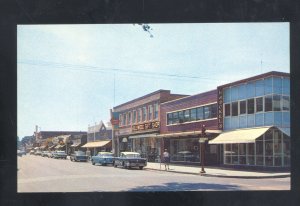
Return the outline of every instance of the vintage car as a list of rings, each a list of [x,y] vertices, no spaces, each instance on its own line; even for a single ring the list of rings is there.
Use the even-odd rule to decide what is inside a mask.
[[[37,155],[41,156],[42,152],[39,150],[37,150],[37,152],[36,150],[34,154]]]
[[[67,159],[67,153],[66,155],[65,151],[55,151],[53,154],[53,158],[58,159]]]
[[[35,151],[34,150],[30,150],[30,153],[29,154],[31,155],[35,153]]]
[[[102,165],[113,164],[114,159],[113,154],[114,153],[108,152],[99,152],[96,156],[92,156],[91,161],[93,165],[98,164]]]
[[[70,155],[70,160],[73,161],[82,161],[87,162],[88,160],[88,156],[84,153],[86,152],[80,151],[76,151]]]
[[[21,150],[17,150],[17,156],[18,156],[22,157],[23,153]]]
[[[121,166],[124,168],[129,168],[129,169],[133,167],[138,167],[139,169],[143,169],[147,164],[147,159],[145,158],[141,158],[140,154],[136,152],[121,152],[120,157],[115,158],[114,161],[114,167]]]
[[[42,151],[41,156],[44,157],[48,157],[48,151]]]

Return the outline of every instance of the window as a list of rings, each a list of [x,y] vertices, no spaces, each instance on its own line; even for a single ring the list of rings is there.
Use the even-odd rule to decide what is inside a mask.
[[[231,100],[230,95],[230,88],[227,88],[223,90],[224,92],[224,103],[226,103],[230,102],[230,98]]]
[[[142,114],[140,113],[142,113],[142,109],[140,107],[138,110],[138,114],[137,121],[140,122],[141,122],[141,118]]]
[[[247,113],[249,114],[253,114],[254,112],[254,99],[248,99],[247,102]]]
[[[258,97],[260,98],[256,98],[256,112],[262,112],[263,110],[263,97]]]
[[[158,117],[158,103],[155,103],[154,106],[154,119],[157,119]]]
[[[153,107],[154,106],[150,105],[148,107],[149,112],[148,115],[148,120],[152,120],[153,112]]]
[[[244,99],[248,96],[245,95],[247,94],[246,91],[246,84],[243,84],[238,87],[238,91],[239,99]]]
[[[275,77],[273,79],[273,87],[274,93],[278,94],[282,94],[282,83],[281,78]]]
[[[119,126],[122,126],[122,115],[120,113],[119,118]]]
[[[281,100],[281,96],[279,95],[273,95],[273,111],[281,111],[281,103],[280,105]]]
[[[178,113],[179,123],[183,123],[184,121],[184,116],[183,111],[179,111]]]
[[[203,107],[199,107],[198,109],[197,107],[197,120],[203,120],[204,118],[204,116]]]
[[[210,106],[205,106],[204,109],[204,119],[212,118],[211,117],[211,115]]]
[[[173,124],[173,113],[168,113],[167,116],[167,123],[168,125]]]
[[[147,112],[147,108],[145,107],[143,107],[142,121],[146,121]]]
[[[196,108],[192,109],[190,111],[190,121],[195,121],[197,117],[197,112]]]
[[[135,109],[133,112],[133,123],[132,121],[133,124],[136,123],[136,114],[137,116],[136,111]]]
[[[190,110],[185,110],[184,113],[184,122],[186,122],[190,121]]]
[[[246,99],[245,101],[241,101],[239,102],[240,106],[240,114],[243,115],[241,114],[246,114]]]
[[[289,95],[290,93],[290,79],[285,78],[282,80],[283,90],[283,94]]]
[[[238,100],[238,87],[236,86],[234,87],[232,87],[231,90],[231,101],[235,101]]]
[[[238,114],[238,102],[232,102],[232,116],[237,116]]]
[[[285,111],[289,111],[290,109],[290,97],[288,96],[282,96],[282,110]]]
[[[231,110],[230,104],[225,104],[225,116],[230,116],[231,115],[231,111],[230,108]]]
[[[171,123],[175,124],[179,122],[178,113],[179,112],[174,112],[173,115],[173,122]]]
[[[264,94],[264,80],[259,80],[255,82],[255,92],[256,96],[263,96]]]
[[[270,95],[266,96],[265,97],[265,112],[272,111],[272,96]]]
[[[264,88],[265,94],[269,94],[272,93],[272,77],[270,77],[265,79],[264,80]]]
[[[122,125],[125,126],[126,124],[126,114],[127,113],[123,114],[123,120]]]
[[[128,125],[132,124],[131,123],[131,112],[129,112],[128,115]]]
[[[213,104],[212,106],[211,104],[211,115],[212,113],[211,118],[216,118],[217,116],[217,104]]]
[[[247,97],[250,98],[251,98],[255,96],[255,83],[253,82],[254,83],[249,83],[246,85],[246,89]]]

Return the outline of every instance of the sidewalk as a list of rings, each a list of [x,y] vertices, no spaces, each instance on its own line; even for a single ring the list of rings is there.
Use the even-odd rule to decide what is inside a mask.
[[[265,172],[245,171],[241,171],[226,169],[205,167],[205,171],[206,173],[202,176],[213,177],[234,178],[256,179],[261,178],[277,178],[290,177],[290,172]],[[146,167],[143,169],[150,170],[155,170],[163,172],[171,172],[187,174],[200,175],[201,167],[189,166],[170,165],[170,170],[166,171],[165,168],[164,164],[148,162]]]

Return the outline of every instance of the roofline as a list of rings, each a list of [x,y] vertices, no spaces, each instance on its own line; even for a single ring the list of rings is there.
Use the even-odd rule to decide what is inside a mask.
[[[257,79],[265,78],[269,76],[279,76],[290,77],[290,74],[285,72],[271,71],[269,72],[268,72],[258,75],[254,76],[239,80],[222,85],[221,85],[216,88],[223,88],[228,87],[234,85],[241,84],[247,81],[253,81]]]
[[[116,109],[123,106],[134,102],[150,96],[163,92],[172,92],[169,90],[165,90],[162,89],[155,91],[151,93],[145,95],[134,99],[119,105],[113,107],[113,109]]]

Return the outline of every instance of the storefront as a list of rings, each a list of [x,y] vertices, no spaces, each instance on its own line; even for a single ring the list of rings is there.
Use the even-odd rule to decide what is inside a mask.
[[[111,140],[103,140],[101,141],[89,142],[82,146],[80,147],[88,150],[86,151],[92,156],[96,155],[99,152],[111,152]]]

